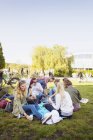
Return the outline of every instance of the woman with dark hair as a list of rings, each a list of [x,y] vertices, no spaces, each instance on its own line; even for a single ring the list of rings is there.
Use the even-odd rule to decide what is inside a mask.
[[[32,78],[30,82],[29,88],[30,90],[29,91],[31,95],[32,93],[32,97],[33,96],[39,100],[43,97],[44,93],[43,95],[44,90],[41,85],[37,80],[36,78]]]
[[[72,83],[69,79],[65,78],[64,77],[63,82],[64,86],[66,91],[70,94],[73,104],[74,107],[74,111],[77,111],[81,108],[80,105],[81,96],[79,91],[75,88],[73,87]]]

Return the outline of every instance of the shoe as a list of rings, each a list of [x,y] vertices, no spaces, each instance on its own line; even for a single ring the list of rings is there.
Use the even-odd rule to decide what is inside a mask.
[[[24,115],[20,114],[16,117],[19,119],[25,117]]]
[[[33,115],[31,115],[26,118],[31,121],[33,120]]]
[[[46,121],[50,119],[52,116],[52,114],[45,114],[47,115],[43,118],[42,123],[42,124],[46,123]]]
[[[17,118],[20,119],[21,118],[21,114],[18,114]]]
[[[79,101],[82,103],[86,103],[85,104],[89,101],[87,98],[83,98]]]

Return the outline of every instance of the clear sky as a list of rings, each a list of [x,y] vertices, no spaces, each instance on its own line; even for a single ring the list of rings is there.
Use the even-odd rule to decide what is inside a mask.
[[[32,48],[39,45],[44,45],[50,47],[56,44],[62,45],[66,47],[68,52],[76,53],[77,52],[93,52],[93,0],[0,0],[0,42],[2,43],[4,55],[6,59],[7,62],[28,63],[27,64],[31,63],[31,60]]]

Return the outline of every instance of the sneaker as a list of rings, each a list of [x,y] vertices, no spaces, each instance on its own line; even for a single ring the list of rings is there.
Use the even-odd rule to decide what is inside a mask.
[[[30,115],[26,118],[31,121],[33,120],[33,115]]]
[[[46,123],[46,121],[50,119],[52,116],[52,114],[48,114],[43,118],[42,123],[42,124]]]
[[[87,98],[83,98],[79,101],[82,103],[86,103],[85,104],[89,101]]]
[[[20,114],[16,117],[19,119],[25,117],[24,115]]]
[[[21,114],[18,114],[17,118],[20,119],[21,118]]]
[[[33,121],[33,115],[29,115],[32,119]]]

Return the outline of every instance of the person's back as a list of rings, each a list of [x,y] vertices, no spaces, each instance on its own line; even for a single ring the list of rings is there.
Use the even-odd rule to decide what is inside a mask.
[[[58,92],[55,96],[56,103],[53,107],[58,110],[60,109],[62,113],[62,115],[66,116],[63,114],[70,113],[72,114],[73,110],[73,106],[71,98],[68,92],[64,91],[64,96],[62,98],[64,99],[61,99],[61,96]]]
[[[62,115],[66,116],[64,115],[69,114],[71,113],[71,116],[73,111],[73,106],[71,98],[68,92],[65,91],[64,94],[64,96],[62,100],[60,108],[62,112]]]
[[[69,94],[72,100],[74,108],[74,111],[76,111],[80,109],[80,102],[81,98],[80,94],[78,90],[72,86],[72,83],[69,79],[65,78],[64,77],[63,81],[65,89],[65,92],[66,90]]]
[[[65,89],[70,95],[73,103],[80,103],[81,98],[78,96],[78,90],[71,86],[69,86],[66,88]]]
[[[44,90],[46,86],[46,85],[45,81],[43,80],[45,79],[38,79],[38,84],[39,82]]]

